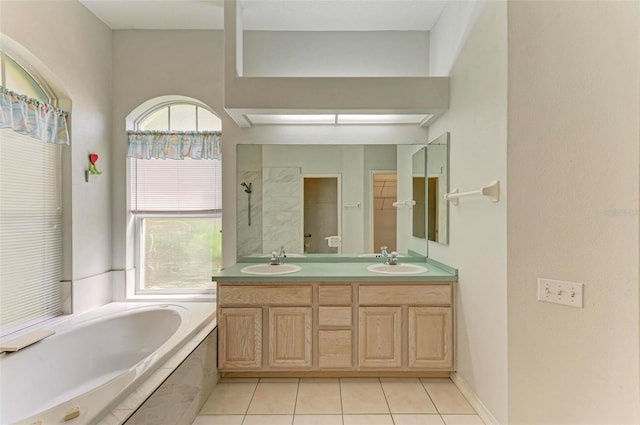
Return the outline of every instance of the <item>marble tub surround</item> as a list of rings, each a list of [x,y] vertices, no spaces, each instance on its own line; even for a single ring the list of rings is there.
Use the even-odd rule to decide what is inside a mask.
[[[284,378],[223,378],[218,384],[192,425],[244,425],[248,424],[325,425],[365,425],[369,424],[410,425],[483,425],[482,421],[454,384],[446,378]],[[284,401],[271,408],[269,413],[263,413],[263,407],[272,398],[269,391],[281,391]]]
[[[156,425],[165,423],[189,425],[215,386],[219,377],[216,367],[217,357],[217,335],[215,319],[210,322],[109,414],[96,425]]]

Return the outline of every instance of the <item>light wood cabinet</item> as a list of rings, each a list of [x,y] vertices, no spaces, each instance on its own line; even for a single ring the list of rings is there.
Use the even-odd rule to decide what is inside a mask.
[[[319,330],[318,344],[319,346],[318,363],[319,369],[343,369],[352,367],[352,330]]]
[[[359,307],[359,341],[358,345],[359,355],[359,366],[365,368],[398,368],[402,366],[401,349],[402,342],[401,325],[401,307]]]
[[[447,368],[453,366],[452,321],[452,312],[450,308],[436,307],[408,307],[408,348],[409,352],[408,363],[409,368]]]
[[[223,369],[256,369],[262,367],[262,308],[223,308],[218,311],[219,367]]]
[[[451,284],[434,283],[421,285],[360,285],[359,290],[360,320],[359,351],[359,363],[361,367],[398,368],[398,357],[403,359],[402,370],[453,370],[453,288]],[[394,352],[384,350],[391,342],[395,348]],[[391,319],[391,311],[394,317],[403,325],[395,324]],[[403,334],[401,338],[396,335],[396,331]]]
[[[288,372],[349,373],[357,376],[379,371],[409,373],[453,371],[454,358],[453,329],[453,282],[330,282],[300,283],[270,282],[250,283],[218,282],[219,368],[221,372],[258,372],[273,373]]]
[[[312,364],[311,354],[312,342],[312,311],[311,307],[271,307],[269,310],[269,365],[274,368],[309,368]]]

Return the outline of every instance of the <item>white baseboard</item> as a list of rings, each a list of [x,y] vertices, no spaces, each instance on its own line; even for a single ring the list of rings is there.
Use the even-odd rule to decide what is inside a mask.
[[[498,425],[499,423],[496,419],[472,390],[469,386],[456,372],[452,372],[449,377],[475,410],[482,420],[487,425]]]

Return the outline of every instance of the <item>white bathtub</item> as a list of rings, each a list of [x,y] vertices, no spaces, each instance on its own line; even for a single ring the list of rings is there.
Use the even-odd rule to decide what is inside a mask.
[[[182,303],[160,304],[138,303],[112,303],[88,313],[58,320],[46,329],[56,330],[56,334],[17,352],[0,354],[0,424],[31,424],[40,420],[44,425],[57,424],[79,425],[95,423],[113,408],[211,320],[215,317],[215,303]],[[68,422],[64,421],[65,412],[76,407],[80,408],[80,416]]]

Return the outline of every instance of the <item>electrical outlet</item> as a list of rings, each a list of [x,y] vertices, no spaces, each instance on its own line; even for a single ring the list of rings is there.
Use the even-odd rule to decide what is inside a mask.
[[[579,283],[567,282],[542,278],[538,278],[538,300],[540,301],[561,304],[583,309],[583,284]]]

